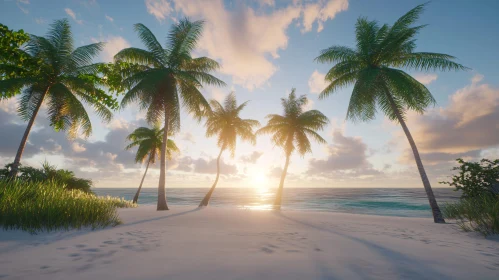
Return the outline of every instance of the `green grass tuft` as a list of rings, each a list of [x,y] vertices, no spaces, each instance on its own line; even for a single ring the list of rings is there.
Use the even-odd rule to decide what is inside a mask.
[[[24,182],[17,180],[12,181],[0,180],[0,226],[6,229],[18,229],[34,233],[46,231],[60,230],[79,229],[86,227],[94,229],[122,224],[117,214],[116,207],[135,207],[136,205],[123,199],[115,198],[100,198],[94,195],[78,190],[68,190],[53,181],[39,182]]]
[[[486,236],[494,234],[499,234],[499,196],[485,195],[471,198],[464,198],[455,203],[445,205],[443,211],[445,218],[455,219],[460,227],[465,231],[469,232],[473,231],[478,232]]]

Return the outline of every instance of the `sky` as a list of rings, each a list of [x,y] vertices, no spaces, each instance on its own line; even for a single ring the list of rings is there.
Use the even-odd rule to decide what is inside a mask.
[[[204,31],[194,55],[211,57],[221,63],[221,69],[214,74],[227,83],[226,88],[206,87],[201,90],[207,99],[221,100],[233,90],[239,103],[251,100],[240,116],[266,123],[265,115],[273,113],[283,114],[280,102],[294,87],[299,95],[307,95],[310,100],[305,109],[321,110],[331,121],[320,134],[328,141],[328,145],[312,144],[313,152],[302,157],[296,154],[292,156],[285,187],[398,187],[423,187],[408,143],[399,125],[390,121],[380,112],[375,120],[365,123],[354,123],[344,120],[352,88],[348,86],[322,101],[317,96],[325,86],[324,74],[333,66],[314,62],[320,51],[333,45],[355,46],[355,23],[359,16],[389,24],[423,1],[370,0],[254,0],[250,1],[196,0],[156,0],[134,1],[70,0],[66,1],[0,0],[0,22],[12,29],[22,29],[31,34],[44,35],[53,20],[65,18],[70,20],[76,46],[102,41],[107,44],[97,60],[109,62],[118,51],[127,47],[144,47],[133,30],[133,24],[142,23],[149,27],[161,43],[165,43],[170,26],[183,17],[205,20]],[[429,25],[419,33],[416,50],[451,54],[472,70],[459,72],[409,72],[432,92],[438,104],[422,115],[410,111],[407,124],[417,144],[433,187],[445,187],[437,182],[448,179],[457,157],[472,160],[499,158],[499,55],[497,51],[499,23],[496,13],[499,9],[499,1],[434,0],[428,6],[418,23]],[[110,123],[104,124],[91,112],[94,133],[87,139],[68,140],[64,133],[55,131],[49,126],[44,109],[37,118],[22,160],[23,164],[37,166],[46,160],[60,168],[73,170],[77,176],[91,178],[97,187],[137,187],[145,167],[135,163],[133,151],[125,151],[126,136],[139,126],[147,126],[143,112],[133,105],[116,113]],[[168,164],[167,187],[210,187],[216,172],[216,157],[219,151],[214,138],[206,138],[203,125],[184,112],[181,131],[173,137],[181,151]],[[277,187],[284,162],[284,153],[272,144],[269,136],[259,136],[255,146],[239,141],[234,158],[227,151],[222,157],[220,187]],[[12,162],[26,125],[16,114],[17,99],[0,101],[0,165]],[[144,187],[157,187],[159,175],[158,166],[151,166]]]

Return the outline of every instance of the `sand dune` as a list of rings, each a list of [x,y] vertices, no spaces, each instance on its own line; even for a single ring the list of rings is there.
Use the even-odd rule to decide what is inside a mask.
[[[462,233],[454,224],[434,224],[431,219],[388,217],[335,213],[284,211],[280,212],[217,208],[212,207],[204,209],[177,207],[172,211],[156,212],[152,206],[144,206],[137,209],[122,209],[120,215],[126,224],[117,227],[94,231],[87,230],[38,234],[34,236],[18,231],[0,231],[0,279],[182,279],[405,279],[499,279],[499,239],[487,239],[475,234]]]

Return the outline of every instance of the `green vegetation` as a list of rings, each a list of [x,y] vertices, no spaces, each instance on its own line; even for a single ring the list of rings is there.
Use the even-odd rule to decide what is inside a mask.
[[[26,70],[27,75],[9,77],[0,81],[0,92],[7,93],[22,88],[18,111],[22,120],[29,122],[20,144],[13,164],[11,168],[11,176],[16,177],[22,155],[30,132],[42,103],[46,102],[50,124],[57,131],[68,131],[70,137],[76,137],[81,131],[86,138],[91,134],[92,130],[90,119],[82,102],[92,106],[96,113],[105,121],[111,121],[112,114],[105,103],[110,99],[96,84],[99,80],[97,76],[98,64],[92,64],[93,58],[101,51],[103,44],[97,43],[79,47],[75,49],[73,45],[73,38],[68,19],[54,21],[46,37],[31,35],[26,47],[24,53],[33,59],[40,62],[40,71],[32,71]],[[8,67],[11,71],[18,72],[24,71],[25,63],[20,66],[6,63],[1,65],[1,69]]]
[[[451,182],[439,182],[442,184],[446,184],[455,188],[456,191],[462,191],[462,198],[471,198],[481,196],[499,195],[499,159],[492,161],[487,159],[483,159],[479,162],[467,162],[460,158],[455,160],[461,165],[453,168],[454,171],[459,170],[458,174],[453,176]]]
[[[208,115],[206,123],[206,136],[209,137],[217,135],[217,143],[220,149],[220,152],[217,158],[217,173],[215,181],[210,189],[201,202],[199,206],[207,206],[218,182],[220,173],[220,159],[222,154],[225,149],[230,149],[232,157],[235,155],[236,141],[238,137],[244,141],[248,141],[255,145],[256,141],[256,137],[253,131],[254,127],[261,125],[258,121],[250,119],[243,119],[239,116],[240,112],[244,109],[249,101],[247,101],[238,106],[235,94],[231,93],[225,98],[223,107],[218,101],[214,100],[209,101],[213,112]]]
[[[356,27],[356,34],[357,48],[353,49],[345,46],[335,46],[322,50],[320,55],[314,60],[321,63],[336,63],[326,75],[325,80],[329,84],[321,93],[319,98],[324,98],[346,86],[353,85],[353,89],[346,118],[355,121],[368,121],[374,119],[379,108],[391,120],[400,123],[411,146],[422,181],[429,200],[435,223],[445,223],[434,195],[416,145],[405,122],[407,110],[413,110],[422,114],[428,106],[435,104],[435,100],[429,90],[422,84],[401,69],[407,69],[421,71],[439,70],[443,71],[454,70],[463,70],[467,68],[453,61],[455,57],[445,54],[426,52],[415,52],[416,44],[415,36],[427,25],[413,26],[423,11],[426,3],[416,7],[401,17],[392,26],[384,24],[380,27],[377,21],[370,21],[362,17],[357,20]]]
[[[94,185],[90,179],[77,178],[72,171],[62,169],[58,169],[54,166],[49,164],[48,162],[44,162],[41,169],[28,166],[20,166],[17,175],[17,180],[21,182],[46,182],[51,181],[61,186],[68,190],[79,190],[86,193],[92,193],[90,188]],[[4,169],[0,169],[0,179],[6,179],[8,178],[13,164],[7,164]]]
[[[457,219],[457,223],[464,231],[474,231],[479,232],[486,236],[492,234],[499,234],[499,160],[492,161],[487,159],[483,159],[479,162],[467,162],[461,159],[456,160],[461,165],[452,169],[460,172],[454,175],[451,182],[440,182],[455,187],[455,191],[462,191],[461,199],[458,202],[445,205],[443,212],[446,218]]]
[[[310,137],[322,144],[328,143],[316,132],[324,129],[328,122],[328,118],[319,111],[315,110],[304,111],[303,107],[308,103],[308,99],[303,95],[297,98],[294,87],[287,98],[281,98],[281,102],[284,110],[284,115],[273,114],[267,115],[268,121],[266,126],[258,130],[256,134],[272,134],[272,140],[275,146],[281,147],[285,153],[286,159],[282,173],[279,187],[274,204],[274,209],[280,209],[281,205],[284,182],[289,164],[291,154],[296,150],[302,156],[311,151],[311,144],[309,138]]]
[[[158,187],[158,197],[157,210],[168,210],[165,191],[166,163],[166,147],[169,133],[176,133],[180,128],[180,101],[188,112],[194,115],[199,120],[211,110],[209,104],[199,90],[202,85],[224,85],[226,84],[209,73],[219,68],[219,64],[208,57],[192,58],[192,54],[202,33],[203,21],[192,22],[186,19],[182,19],[172,27],[167,38],[166,48],[163,48],[154,35],[147,27],[140,23],[135,25],[135,29],[147,50],[132,47],[121,50],[114,58],[116,62],[126,62],[138,64],[141,71],[123,72],[123,84],[128,90],[123,97],[121,106],[125,107],[133,102],[138,101],[140,107],[147,111],[146,118],[149,123],[155,123],[164,121],[164,129],[160,160],[160,175]]]
[[[67,190],[58,183],[53,181],[37,182],[29,182],[18,180],[0,180],[0,225],[5,229],[19,229],[33,233],[63,229],[67,230],[75,228],[90,227],[93,229],[117,225],[121,223],[117,215],[116,207],[132,207],[136,206],[119,199],[100,198],[94,195],[77,190]]]
[[[159,124],[155,124],[154,128],[140,127],[134,130],[126,139],[132,142],[124,149],[128,150],[138,146],[135,161],[136,163],[140,162],[143,163],[147,159],[146,169],[145,171],[138,189],[133,199],[133,203],[137,203],[143,183],[147,173],[150,163],[154,163],[160,154],[163,140],[163,129],[159,128]],[[168,159],[172,159],[172,152],[179,152],[179,149],[173,140],[169,139],[168,138],[166,155]]]

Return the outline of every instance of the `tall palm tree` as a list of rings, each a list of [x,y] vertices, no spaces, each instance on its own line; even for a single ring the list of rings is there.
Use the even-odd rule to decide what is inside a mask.
[[[413,110],[422,114],[427,106],[435,104],[435,99],[426,87],[400,68],[424,71],[435,70],[463,70],[467,68],[453,61],[455,57],[445,54],[426,52],[415,52],[416,42],[415,36],[427,25],[411,26],[417,21],[425,6],[425,4],[416,7],[397,20],[392,26],[385,24],[380,27],[377,21],[369,21],[365,18],[358,18],[356,25],[356,49],[342,46],[335,46],[322,50],[320,55],[315,60],[321,63],[336,63],[329,71],[325,78],[329,85],[320,93],[320,98],[325,98],[339,89],[350,85],[354,85],[348,109],[347,118],[356,121],[368,121],[374,119],[378,108],[391,120],[399,122],[404,131],[412,149],[416,162],[432,211],[435,223],[445,223],[424,168],[415,143],[405,122],[406,110]]]
[[[151,128],[145,127],[140,127],[134,130],[127,138],[131,143],[124,149],[129,150],[135,147],[138,147],[135,159],[136,163],[140,162],[143,163],[147,159],[146,168],[138,189],[133,199],[133,203],[137,203],[143,183],[147,173],[150,163],[154,164],[157,158],[160,155],[163,138],[163,131],[157,123],[156,125]],[[170,161],[173,152],[179,152],[178,148],[173,140],[168,139],[166,154],[167,157]]]
[[[316,132],[325,128],[328,122],[328,118],[319,111],[315,110],[303,111],[303,106],[307,104],[308,100],[304,95],[297,97],[295,92],[295,88],[293,88],[288,98],[281,98],[281,103],[284,110],[284,115],[272,114],[267,116],[268,122],[266,126],[258,130],[256,134],[272,134],[272,141],[274,145],[282,148],[285,154],[286,158],[285,164],[282,173],[279,186],[273,208],[279,210],[281,206],[282,196],[285,177],[286,177],[291,155],[296,149],[301,156],[311,151],[311,145],[309,137],[322,144],[328,143]]]
[[[67,19],[55,21],[50,27],[46,37],[31,35],[25,53],[40,63],[40,70],[31,72],[31,75],[0,80],[0,92],[8,92],[17,88],[23,88],[19,104],[18,112],[23,120],[29,122],[23,136],[12,167],[10,175],[14,178],[17,174],[23,152],[30,132],[41,106],[45,102],[47,106],[50,123],[56,130],[68,131],[70,137],[74,137],[81,131],[86,138],[91,134],[92,130],[90,119],[82,102],[92,106],[98,115],[106,121],[110,121],[112,114],[110,110],[95,97],[99,90],[93,81],[85,78],[84,74],[96,74],[98,64],[92,64],[92,60],[102,49],[103,43],[97,43],[74,48],[71,30]],[[17,66],[3,64],[0,67],[4,70],[8,68],[14,71]]]
[[[218,182],[220,173],[220,159],[222,154],[225,149],[229,149],[231,151],[231,155],[234,157],[237,137],[244,141],[248,141],[255,145],[256,141],[256,137],[253,131],[254,127],[261,125],[258,121],[250,119],[242,119],[239,115],[242,110],[246,107],[248,101],[245,102],[238,106],[237,103],[235,93],[231,93],[224,99],[224,106],[215,100],[211,100],[212,113],[208,115],[206,123],[206,136],[209,137],[217,135],[217,143],[220,148],[219,154],[217,158],[217,173],[215,181],[209,191],[199,205],[200,206],[207,206]]]
[[[142,24],[136,24],[135,29],[147,49],[127,48],[116,54],[114,58],[116,62],[129,62],[141,65],[141,71],[124,72],[124,84],[129,90],[124,96],[121,105],[124,107],[137,100],[141,108],[147,111],[146,118],[151,123],[164,121],[164,129],[160,160],[160,175],[158,187],[158,195],[157,210],[168,210],[165,192],[166,160],[166,146],[169,132],[176,133],[180,128],[180,102],[182,102],[185,109],[199,119],[211,110],[209,104],[198,89],[204,84],[225,85],[222,81],[208,73],[219,68],[219,63],[207,57],[192,58],[191,54],[195,47],[202,33],[203,21],[192,22],[184,18],[173,26],[168,35],[166,47],[163,48],[151,31]]]

